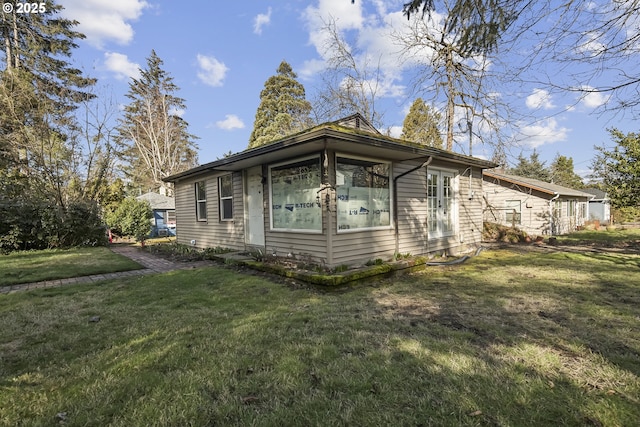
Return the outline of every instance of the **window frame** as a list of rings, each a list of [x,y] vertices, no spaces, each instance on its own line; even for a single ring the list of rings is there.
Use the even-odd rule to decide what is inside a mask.
[[[194,182],[195,207],[196,217],[196,221],[201,222],[208,222],[207,201],[207,191],[206,180],[202,180]],[[198,188],[201,184],[202,189]],[[200,197],[203,196],[203,198]]]
[[[234,193],[233,186],[233,174],[229,173],[218,177],[218,187],[219,209],[219,221],[223,222],[228,221],[234,221],[233,194]],[[223,185],[222,183],[223,179],[230,179],[231,191],[231,195],[223,195]],[[231,213],[230,217],[225,216],[225,212],[224,203],[230,201],[230,205]]]
[[[318,165],[318,186],[312,189],[308,189],[313,193],[313,201],[305,203],[313,203],[317,205],[317,197],[322,186],[322,176],[323,172],[320,154],[312,155],[291,159],[290,160],[269,165],[268,169],[269,191],[269,226],[271,231],[277,232],[294,233],[317,234],[323,234],[323,206],[315,206],[318,210],[317,216],[319,217],[319,222],[316,228],[282,228],[274,226],[274,205],[277,203],[274,200],[273,169],[278,170],[297,167],[295,165],[300,164],[314,160],[314,164]]]
[[[567,217],[572,218],[576,218],[577,208],[577,200],[572,199],[567,201]]]
[[[426,197],[427,212],[426,210],[427,219],[426,230],[428,239],[432,238],[437,239],[455,236],[459,228],[458,217],[459,192],[458,183],[459,171],[442,168],[435,168],[427,167],[425,173],[425,181],[427,190]],[[443,211],[442,201],[446,198],[450,200],[449,214],[446,213],[446,206]],[[445,177],[449,178],[449,186],[450,194],[446,194],[444,185]],[[435,186],[429,184],[429,174],[433,175],[436,179]],[[435,212],[435,221],[431,216]]]
[[[513,224],[522,225],[522,201],[518,199],[509,199],[505,201],[505,221],[509,224]],[[514,222],[513,215],[514,215],[513,210],[516,210],[516,218]],[[515,206],[517,203],[517,209]]]
[[[336,233],[338,234],[359,232],[366,231],[385,230],[392,229],[394,225],[393,220],[393,199],[394,195],[392,182],[393,178],[393,165],[391,161],[383,160],[377,158],[373,158],[340,153],[335,153],[335,160],[336,188]],[[389,224],[350,228],[341,228],[341,226],[349,226],[349,224],[341,224],[339,212],[341,208],[341,201],[337,189],[341,186],[338,182],[338,177],[339,159],[343,159],[347,160],[346,165],[350,159],[355,162],[367,162],[375,165],[382,164],[386,165],[388,169],[387,184],[386,189],[388,193],[388,212]],[[376,187],[368,187],[371,188],[378,188]]]

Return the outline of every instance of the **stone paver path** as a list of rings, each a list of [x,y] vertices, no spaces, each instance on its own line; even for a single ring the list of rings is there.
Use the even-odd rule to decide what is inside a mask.
[[[116,244],[109,247],[114,252],[127,257],[135,261],[144,267],[143,269],[120,272],[93,275],[62,279],[20,284],[0,287],[0,294],[5,294],[27,290],[56,287],[67,285],[96,282],[106,280],[159,273],[182,269],[189,269],[204,266],[213,265],[213,261],[179,262],[175,262],[156,256],[130,245]]]

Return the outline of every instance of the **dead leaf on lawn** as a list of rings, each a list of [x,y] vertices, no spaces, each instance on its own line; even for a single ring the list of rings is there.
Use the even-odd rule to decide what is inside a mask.
[[[483,414],[482,412],[483,411],[477,410],[467,415],[472,416],[479,416]]]
[[[242,403],[246,405],[254,403],[258,401],[259,399],[255,396],[247,396],[242,398]]]

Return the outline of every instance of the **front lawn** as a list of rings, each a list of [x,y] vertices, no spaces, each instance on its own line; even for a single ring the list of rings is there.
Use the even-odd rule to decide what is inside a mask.
[[[566,235],[558,236],[558,240],[561,244],[576,245],[580,245],[584,244],[589,245],[616,247],[614,246],[623,247],[631,246],[637,249],[640,248],[640,228],[635,228],[623,229],[614,227],[613,229],[607,230],[603,228],[599,230],[582,230]]]
[[[422,272],[332,292],[310,289],[216,266],[89,285],[77,285],[0,296],[0,425],[109,425],[113,426],[246,425],[342,425],[533,426],[548,425],[636,426],[640,415],[640,255],[521,252],[517,249],[486,251],[466,263],[450,267],[430,267]]]
[[[140,269],[143,267],[128,258],[115,253],[105,247],[82,247],[73,249],[59,250],[25,251],[15,252],[5,255],[0,255],[0,287],[17,284],[59,279],[82,276]]]

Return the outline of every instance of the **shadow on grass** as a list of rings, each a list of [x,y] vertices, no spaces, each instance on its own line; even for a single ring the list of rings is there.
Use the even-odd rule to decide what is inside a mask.
[[[57,423],[56,415],[64,411],[67,425],[99,424],[122,425],[450,425],[630,425],[640,417],[638,401],[638,330],[638,275],[610,259],[538,254],[525,259],[513,252],[496,250],[457,267],[435,267],[413,275],[379,281],[333,294],[292,287],[216,267],[105,283],[99,287],[84,286],[25,293],[0,299],[0,326],[13,325],[2,345],[0,423]],[[87,321],[94,316],[101,316],[98,322]]]

